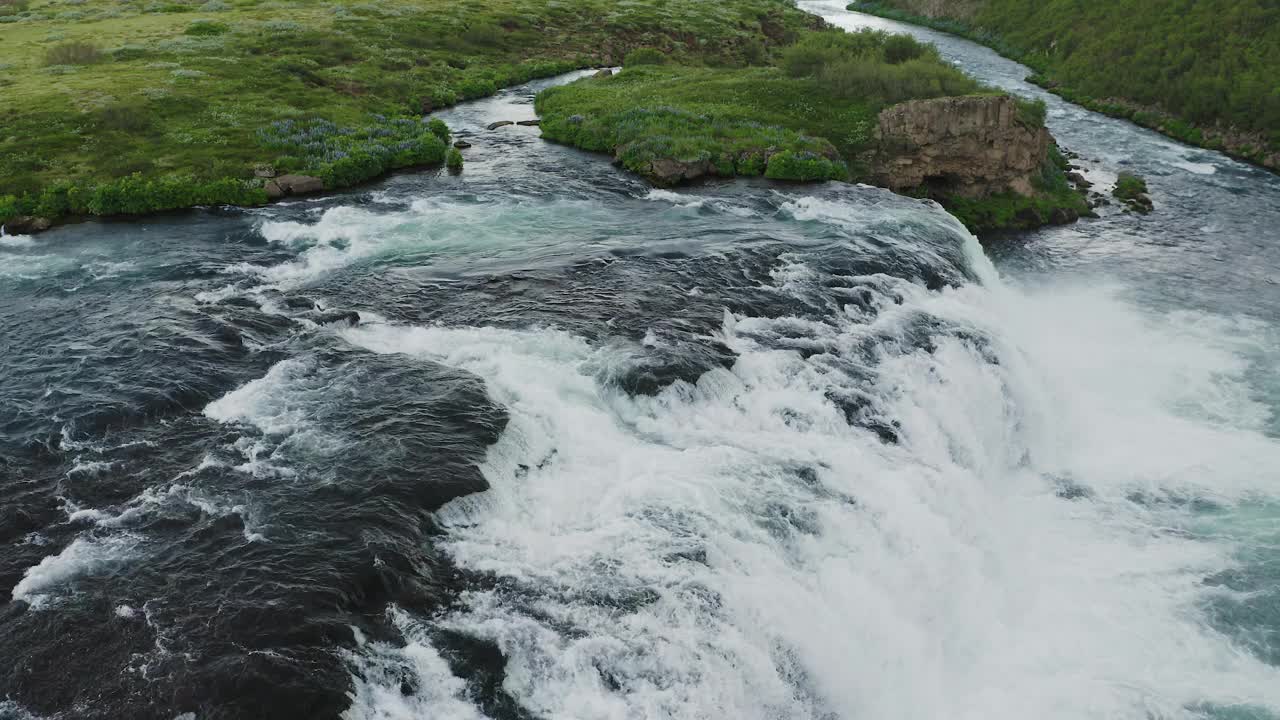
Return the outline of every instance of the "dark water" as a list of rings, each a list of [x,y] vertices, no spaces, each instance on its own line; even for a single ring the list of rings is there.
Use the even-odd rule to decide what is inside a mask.
[[[403,174],[365,191],[249,211],[211,211],[62,228],[36,238],[0,238],[0,585],[10,590],[0,623],[0,718],[434,718],[1275,717],[1280,708],[1280,535],[1277,352],[1279,183],[1272,176],[1051,100],[1052,129],[1102,180],[1128,166],[1150,177],[1157,215],[1118,215],[992,247],[994,267],[973,238],[937,207],[870,188],[732,183],[656,192],[597,158],[542,142],[533,128],[480,129],[491,120],[530,118],[533,86],[450,111],[445,119],[473,142],[464,174]],[[1018,67],[969,44],[942,39],[943,51],[986,80],[1023,92]]]

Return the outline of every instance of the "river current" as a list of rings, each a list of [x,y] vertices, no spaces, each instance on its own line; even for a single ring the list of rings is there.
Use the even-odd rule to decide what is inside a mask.
[[[936,205],[863,186],[718,182],[674,192],[655,190],[597,157],[541,141],[535,128],[483,129],[490,121],[529,119],[538,82],[440,114],[472,146],[464,173],[403,173],[360,191],[248,210],[211,210],[63,227],[36,237],[0,237],[0,624],[0,718],[442,718],[910,718],[1280,718],[1280,177],[1067,104],[1024,82],[1026,69],[964,40],[849,12],[827,1],[800,3],[838,25],[912,32],[984,82],[1047,101],[1051,130],[1102,187],[1124,168],[1146,176],[1157,211],[1146,218],[1104,207],[1101,218],[981,244]]]

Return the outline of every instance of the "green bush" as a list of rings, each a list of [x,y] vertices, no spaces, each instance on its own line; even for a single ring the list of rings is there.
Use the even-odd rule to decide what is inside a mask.
[[[786,73],[792,77],[809,77],[819,75],[825,66],[857,59],[863,59],[881,62],[885,60],[885,44],[892,36],[881,31],[863,30],[856,32],[845,32],[837,30],[809,33],[800,40],[784,49],[781,58],[781,65]],[[932,50],[931,46],[919,46]]]
[[[283,174],[299,172],[304,169],[304,163],[300,158],[290,155],[281,155],[276,158],[273,164],[273,167],[277,173]]]
[[[100,216],[138,214],[203,205],[257,205],[265,203],[267,199],[265,191],[243,180],[225,179],[200,182],[188,176],[172,176],[157,178],[147,178],[140,174],[134,174],[114,181],[101,184],[93,188],[83,200],[84,207],[89,213]]]
[[[67,181],[56,182],[43,189],[37,197],[26,196],[19,198],[12,196],[0,197],[0,221],[18,215],[33,215],[54,219],[75,214],[89,214],[101,216],[140,214],[203,205],[258,205],[267,202],[266,193],[263,189],[243,180],[231,178],[201,181],[189,176],[174,176],[150,178],[135,174],[87,188],[79,187]]]
[[[645,47],[635,49],[627,53],[624,58],[623,63],[623,67],[629,67],[645,65],[661,65],[667,62],[667,55],[658,49]]]
[[[456,148],[450,148],[447,154],[446,160],[446,164],[449,169],[456,171],[462,169],[464,160],[460,151]]]
[[[0,196],[0,225],[8,220],[21,214],[18,197],[13,195]]]
[[[97,46],[91,43],[80,41],[69,41],[55,46],[47,50],[45,56],[45,65],[52,66],[88,65],[103,60],[103,54]]]
[[[451,135],[448,125],[438,118],[431,118],[427,123],[427,130],[442,141],[447,143],[450,139]]]
[[[778,180],[811,181],[828,180],[843,180],[848,178],[847,169],[841,164],[835,163],[825,157],[809,152],[784,151],[770,157],[765,172],[767,178]]]
[[[804,131],[815,129],[844,131],[865,124],[871,111],[813,94],[814,87],[804,81],[790,80],[774,69],[713,69],[667,66],[632,68],[605,84],[588,80],[544,91],[536,100],[544,137],[586,150],[613,154],[629,170],[656,177],[653,161],[667,159],[704,168],[719,176],[768,174],[779,179],[824,179],[848,177],[847,167],[839,158],[841,152],[826,139]]]
[[[922,57],[927,53],[929,46],[919,42],[909,35],[901,34],[893,34],[884,39],[882,49],[884,61],[892,64],[896,64]]]
[[[145,102],[137,101],[118,101],[104,107],[97,111],[98,124],[101,128],[131,133],[141,133],[150,129],[152,122],[151,113]]]
[[[184,32],[190,36],[212,36],[221,35],[227,33],[230,28],[226,24],[209,20],[196,20],[189,25]]]
[[[875,104],[886,105],[910,99],[970,94],[985,90],[981,85],[941,59],[932,45],[920,43],[909,37],[870,30],[852,33],[834,31],[811,33],[783,51],[780,64],[789,77],[812,78],[823,86],[824,90],[844,98],[859,99]]]
[[[453,88],[461,99],[472,99],[486,97],[497,92],[498,86],[496,82],[490,78],[477,76],[468,76],[456,84]]]
[[[1113,190],[1113,195],[1122,200],[1135,200],[1148,192],[1148,188],[1144,179],[1137,175],[1125,172],[1121,172],[1118,176],[1116,184]]]
[[[258,141],[266,149],[285,152],[277,161],[277,169],[287,164],[293,169],[320,177],[328,188],[348,187],[401,167],[438,164],[445,161],[449,128],[436,117],[424,122],[413,118],[372,115],[369,124],[357,127],[344,127],[323,119],[277,121],[257,130]]]
[[[389,167],[377,157],[367,152],[355,152],[347,156],[336,160],[322,167],[318,172],[319,177],[323,180],[326,187],[333,189],[351,186],[383,174]]]

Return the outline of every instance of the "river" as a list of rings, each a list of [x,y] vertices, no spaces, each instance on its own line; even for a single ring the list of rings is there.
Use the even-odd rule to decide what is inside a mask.
[[[837,2],[801,2],[838,25],[912,31],[982,81],[1047,100],[1051,130],[1101,184],[1125,168],[1148,177],[1157,212],[1145,218],[1105,207],[1101,218],[981,245],[938,206],[862,186],[721,182],[673,192],[652,189],[598,157],[540,141],[536,128],[483,129],[490,121],[529,119],[538,82],[440,114],[472,146],[464,173],[402,173],[363,190],[249,210],[211,210],[63,227],[37,237],[0,237],[0,589],[0,718],[611,718],[1280,718],[1280,178],[1067,104],[1024,82],[1025,69],[967,41],[842,10]]]

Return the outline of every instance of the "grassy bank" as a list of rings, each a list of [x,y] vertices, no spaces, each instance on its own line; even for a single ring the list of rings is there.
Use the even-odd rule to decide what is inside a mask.
[[[713,68],[664,63],[652,64],[656,57],[633,58],[619,75],[587,79],[542,92],[536,102],[544,136],[582,149],[612,154],[623,166],[663,185],[699,177],[765,176],[777,180],[868,180],[867,153],[873,148],[876,117],[883,108],[905,100],[992,92],[940,59],[935,48],[907,37],[873,33],[813,32],[755,67]],[[1048,162],[1038,194],[1030,198],[1007,193],[979,200],[937,197],[974,231],[1003,227],[1032,227],[1087,211],[1082,198],[1068,187],[1059,167]],[[1028,123],[1043,124],[1042,107],[1027,105]]]
[[[975,0],[971,2],[942,4],[917,0],[880,0],[853,3],[849,9],[927,26],[974,40],[1034,69],[1032,80],[1070,101],[1108,115],[1124,118],[1187,143],[1216,150],[1280,171],[1280,7],[1267,0],[1209,0],[1193,3],[1154,3],[1141,0]]]
[[[420,121],[423,113],[527,80],[586,66],[619,61],[630,49],[643,46],[714,65],[744,65],[793,39],[814,21],[783,0],[734,0],[722,4],[685,0],[637,0],[623,5],[605,0],[496,0],[482,4],[441,0],[366,2],[285,0],[0,0],[0,222],[13,215],[124,214],[215,203],[254,204],[267,199],[253,170],[260,165],[318,176],[331,188],[348,186],[398,167],[443,163],[447,130]]]
[[[777,179],[862,179],[857,157],[868,149],[878,112],[888,105],[905,100],[985,91],[978,83],[942,61],[933,47],[905,37],[871,32],[813,31],[772,58],[761,58],[759,67],[711,68],[652,62],[658,58],[632,59],[618,76],[583,81],[541,92],[536,104],[545,137],[589,150],[615,154],[626,168],[649,175],[654,159],[709,164],[710,173],[721,176],[762,175]]]

